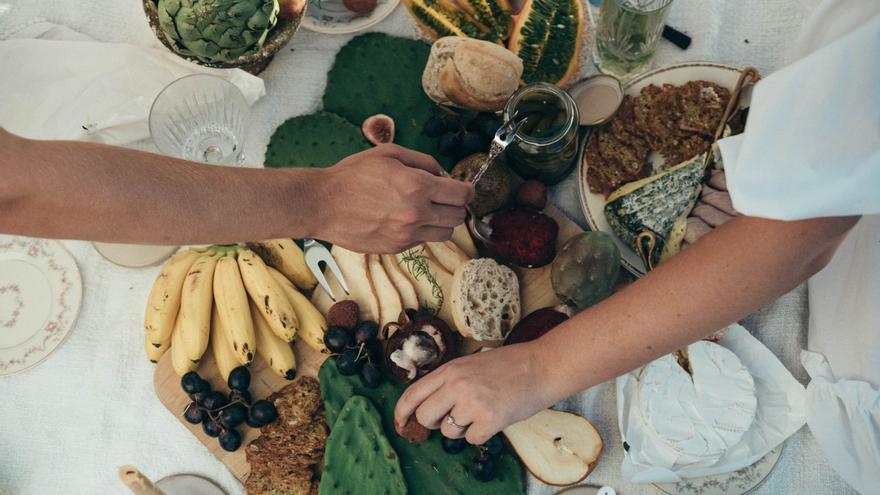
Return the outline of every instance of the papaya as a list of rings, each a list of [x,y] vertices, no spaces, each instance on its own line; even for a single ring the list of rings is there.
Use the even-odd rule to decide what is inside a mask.
[[[545,82],[564,87],[578,72],[582,46],[582,37],[584,18],[584,10],[580,0],[527,0],[522,10],[516,17],[508,48],[523,60],[523,79],[525,83]]]

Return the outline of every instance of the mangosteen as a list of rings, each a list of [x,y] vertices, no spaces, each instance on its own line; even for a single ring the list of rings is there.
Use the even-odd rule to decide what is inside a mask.
[[[385,354],[386,366],[401,383],[410,383],[457,356],[457,344],[454,333],[444,321],[435,316],[407,309],[398,323],[399,327],[387,340]]]
[[[395,124],[393,119],[387,115],[383,114],[377,114],[367,118],[362,125],[362,131],[367,141],[374,145],[389,143],[393,142],[395,135]]]

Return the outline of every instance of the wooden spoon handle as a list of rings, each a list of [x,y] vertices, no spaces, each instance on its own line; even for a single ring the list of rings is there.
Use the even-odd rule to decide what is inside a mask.
[[[121,481],[136,495],[167,495],[154,485],[151,480],[141,473],[138,469],[131,465],[125,465],[118,468],[118,475]]]

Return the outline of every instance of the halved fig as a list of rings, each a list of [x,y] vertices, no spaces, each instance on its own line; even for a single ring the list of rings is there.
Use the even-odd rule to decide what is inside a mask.
[[[371,144],[376,145],[393,142],[395,135],[395,124],[393,119],[387,115],[383,114],[377,114],[367,118],[362,125],[362,131],[365,137]]]

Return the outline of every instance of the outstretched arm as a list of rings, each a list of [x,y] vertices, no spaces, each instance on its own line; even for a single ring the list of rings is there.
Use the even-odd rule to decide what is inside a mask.
[[[280,237],[315,237],[363,251],[397,252],[419,241],[449,239],[453,227],[462,223],[473,189],[467,184],[440,176],[442,169],[431,157],[393,145],[385,145],[351,156],[330,169],[255,169],[210,166],[139,151],[91,143],[59,141],[31,141],[0,130],[0,232],[42,237],[157,244],[225,243]]]
[[[395,419],[402,425],[413,412],[425,427],[442,429],[444,435],[453,438],[464,436],[472,443],[480,444],[507,425],[526,418],[572,394],[615,377],[713,333],[793,289],[824,266],[858,217],[830,218],[785,222],[740,216],[713,231],[636,282],[566,322],[539,339],[453,360],[409,387],[397,405]],[[442,422],[451,413],[458,425],[471,425],[464,432]]]

